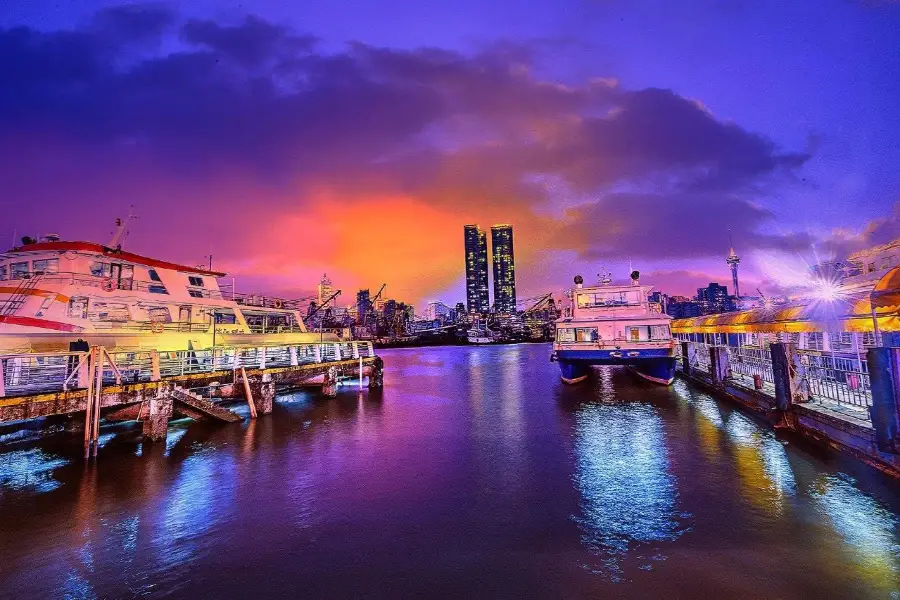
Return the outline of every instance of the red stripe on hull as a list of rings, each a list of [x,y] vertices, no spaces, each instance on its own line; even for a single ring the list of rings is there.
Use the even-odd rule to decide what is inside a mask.
[[[0,324],[16,325],[67,332],[82,332],[83,328],[71,324],[29,317],[11,316],[0,316]]]

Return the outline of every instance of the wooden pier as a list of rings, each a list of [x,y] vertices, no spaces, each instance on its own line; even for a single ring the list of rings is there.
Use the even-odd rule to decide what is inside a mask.
[[[335,395],[338,382],[350,380],[361,387],[367,377],[369,387],[381,387],[383,363],[367,341],[244,348],[240,347],[218,348],[214,350],[163,353],[152,351],[108,353],[103,347],[92,347],[90,351],[0,356],[0,424],[51,416],[84,413],[85,455],[96,455],[100,418],[109,421],[140,421],[147,440],[165,439],[168,421],[175,415],[230,422],[243,419],[223,405],[229,400],[243,398],[248,402],[251,418],[270,413],[277,390],[318,385],[326,397]]]

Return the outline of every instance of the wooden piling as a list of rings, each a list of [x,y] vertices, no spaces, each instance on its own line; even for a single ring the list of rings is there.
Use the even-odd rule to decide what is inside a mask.
[[[251,389],[246,371],[244,367],[241,367],[241,373],[246,400],[250,411],[251,418],[257,418],[257,411],[255,406]]]

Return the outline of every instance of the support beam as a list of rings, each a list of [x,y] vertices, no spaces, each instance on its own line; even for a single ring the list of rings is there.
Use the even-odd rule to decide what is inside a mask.
[[[695,361],[696,353],[696,348],[692,342],[688,341],[681,341],[683,364],[683,373],[688,376],[693,375],[693,365]]]
[[[872,397],[871,417],[878,449],[883,452],[900,453],[900,348],[892,347],[878,347],[869,349],[867,357]]]
[[[727,349],[725,346],[709,346],[710,362],[710,371],[713,382],[718,386],[723,387],[728,379],[731,377],[731,371]]]
[[[777,342],[770,344],[770,351],[772,359],[775,393],[775,403],[778,410],[785,411],[790,409],[792,405],[808,402],[809,396],[805,380],[805,368],[802,363],[796,345],[792,343]]]
[[[272,380],[271,374],[263,373],[260,381],[254,381],[249,384],[252,390],[252,397],[249,401],[253,407],[253,416],[269,414],[272,412],[275,395],[275,384]]]

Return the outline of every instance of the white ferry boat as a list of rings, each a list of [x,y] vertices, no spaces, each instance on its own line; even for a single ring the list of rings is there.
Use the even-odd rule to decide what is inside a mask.
[[[111,348],[130,349],[149,348],[168,351],[209,348],[215,346],[339,341],[335,333],[308,332],[302,319],[300,302],[257,295],[240,295],[221,289],[218,280],[226,274],[207,269],[176,264],[124,251],[115,242],[108,246],[83,241],[61,241],[58,236],[48,235],[39,241],[24,237],[22,245],[0,254],[0,352],[31,352],[68,350],[70,343],[79,340]],[[123,228],[120,221],[120,230],[114,240],[120,239]]]
[[[674,345],[670,325],[672,318],[664,313],[661,306],[647,300],[653,286],[640,285],[638,272],[633,270],[631,285],[611,286],[609,277],[604,277],[596,286],[584,287],[582,276],[575,276],[576,289],[572,290],[572,303],[562,318],[556,321],[556,335],[551,359],[559,362],[562,381],[571,384],[585,380],[593,365],[625,365],[631,367],[642,378],[668,386],[674,380],[675,360]]]

